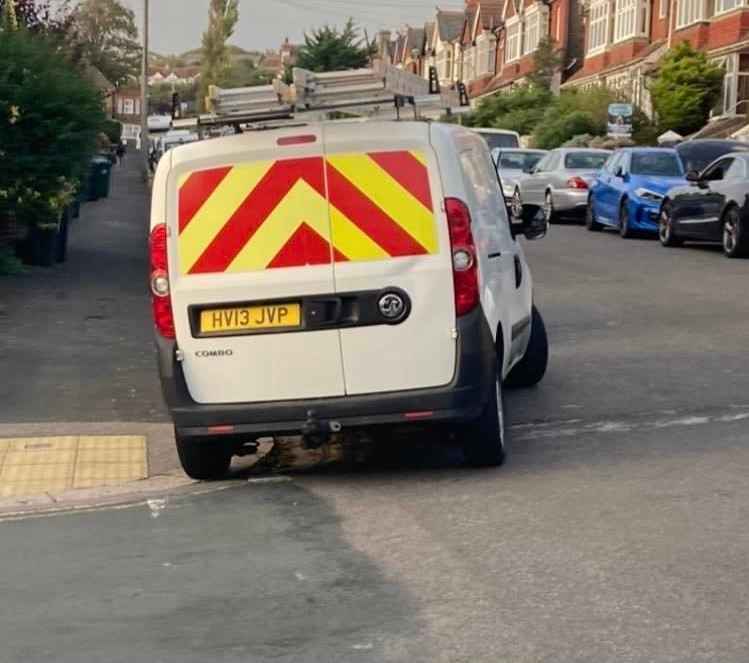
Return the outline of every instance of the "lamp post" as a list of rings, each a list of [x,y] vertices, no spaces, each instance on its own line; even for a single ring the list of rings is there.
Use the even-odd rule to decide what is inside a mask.
[[[141,148],[147,168],[148,168],[148,146],[149,142],[148,129],[148,75],[149,53],[149,0],[143,0],[144,4],[143,37],[142,71],[141,74]]]

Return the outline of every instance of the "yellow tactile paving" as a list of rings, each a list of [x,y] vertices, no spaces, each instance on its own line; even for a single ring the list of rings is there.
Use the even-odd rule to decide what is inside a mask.
[[[33,438],[0,440],[0,497],[10,497],[59,492],[75,488],[90,488],[100,486],[109,486],[147,478],[147,445],[144,437],[128,436],[90,436],[84,437]]]

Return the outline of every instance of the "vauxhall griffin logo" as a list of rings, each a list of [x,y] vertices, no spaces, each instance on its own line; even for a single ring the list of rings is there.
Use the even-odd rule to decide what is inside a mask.
[[[196,357],[201,358],[211,358],[230,357],[234,354],[233,350],[228,349],[226,350],[221,350],[199,351],[195,353]]]

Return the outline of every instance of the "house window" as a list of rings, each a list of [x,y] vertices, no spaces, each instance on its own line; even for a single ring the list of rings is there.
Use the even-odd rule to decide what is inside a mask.
[[[668,16],[670,0],[660,0],[659,5],[659,18],[664,19]]]
[[[719,14],[727,12],[739,7],[744,4],[743,0],[716,0],[715,5],[715,14]]]
[[[614,42],[618,42],[638,36],[643,36],[647,34],[649,2],[641,0],[615,0],[614,27]]]
[[[505,61],[510,62],[519,58],[521,50],[521,25],[519,21],[517,21],[506,27],[507,35]]]
[[[590,7],[588,54],[599,52],[603,50],[607,44],[609,39],[609,0],[594,0]]]
[[[706,4],[705,0],[677,0],[677,5],[676,28],[679,29],[700,21],[706,20]]]
[[[496,41],[492,36],[482,34],[477,40],[477,54],[478,62],[476,67],[478,76],[493,74],[495,69]]]
[[[525,21],[525,35],[523,41],[523,54],[526,55],[534,52],[537,48],[539,43],[548,33],[548,15],[546,11],[541,9],[536,6],[527,13]]]

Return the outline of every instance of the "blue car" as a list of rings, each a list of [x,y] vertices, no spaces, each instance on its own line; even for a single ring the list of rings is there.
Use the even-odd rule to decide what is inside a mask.
[[[621,236],[627,238],[638,232],[657,235],[661,204],[666,193],[673,187],[686,184],[684,167],[676,150],[667,148],[624,148],[615,152],[597,174],[591,186],[586,214],[586,227],[594,232],[606,226],[618,229]]]

